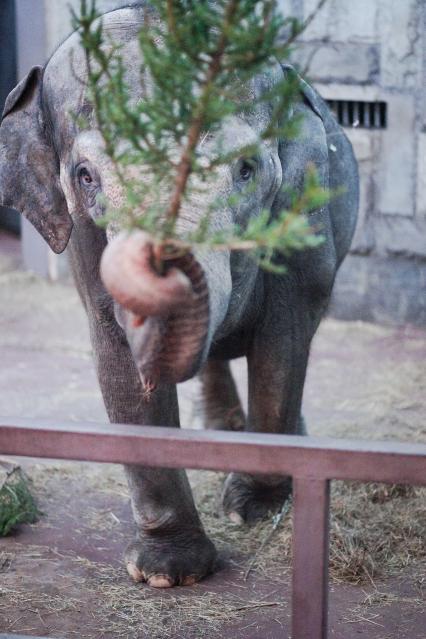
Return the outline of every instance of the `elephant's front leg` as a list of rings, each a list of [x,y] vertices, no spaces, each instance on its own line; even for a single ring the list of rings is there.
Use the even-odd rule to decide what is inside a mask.
[[[154,587],[167,587],[175,585],[190,585],[212,571],[216,556],[215,547],[206,535],[197,513],[185,471],[166,469],[153,469],[136,466],[125,467],[130,490],[132,507],[136,525],[136,537],[126,550],[126,562],[129,573],[137,581],[146,581]],[[126,341],[117,324],[113,330],[113,318],[108,329],[105,321],[98,314],[97,320],[91,320],[91,330],[99,381],[110,420],[114,422],[153,425],[179,426],[179,419],[176,389],[173,385],[161,386],[153,393],[148,401],[143,395],[142,385]]]
[[[304,422],[301,413],[302,394],[309,351],[310,333],[306,331],[301,317],[301,324],[295,321],[293,325],[283,328],[280,322],[265,324],[255,337],[248,358],[249,394],[249,410],[247,430],[266,433],[305,434]],[[231,473],[226,480],[223,493],[223,504],[225,513],[236,523],[252,523],[281,508],[291,491],[291,479],[275,476]]]

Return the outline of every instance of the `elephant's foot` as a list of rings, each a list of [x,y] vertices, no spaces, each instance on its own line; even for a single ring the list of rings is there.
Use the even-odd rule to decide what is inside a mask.
[[[279,511],[291,493],[291,479],[286,479],[281,481],[262,482],[258,479],[254,477],[235,473],[231,473],[227,478],[225,482],[222,496],[222,500],[224,511],[233,523],[240,524],[253,524],[258,521],[267,518],[272,513]]]
[[[214,570],[217,554],[215,546],[205,534],[201,532],[193,536],[177,537],[155,537],[151,535],[138,535],[137,539],[128,546],[125,555],[126,566],[129,574],[135,582],[147,582],[150,586],[158,588],[167,588],[175,586],[191,586]]]

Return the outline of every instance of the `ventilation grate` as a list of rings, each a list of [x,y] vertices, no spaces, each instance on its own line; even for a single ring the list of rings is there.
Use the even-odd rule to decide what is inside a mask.
[[[387,125],[387,103],[378,101],[372,102],[344,100],[325,100],[334,114],[340,126],[349,127],[371,129],[384,129]]]

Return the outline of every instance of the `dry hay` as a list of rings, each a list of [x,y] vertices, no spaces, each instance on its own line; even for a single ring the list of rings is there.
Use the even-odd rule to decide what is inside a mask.
[[[396,574],[405,568],[426,558],[426,489],[408,486],[334,481],[331,488],[330,557],[330,573],[333,580],[354,583],[367,583],[374,579]],[[291,535],[292,519],[291,512],[285,515],[272,535],[273,519],[265,520],[251,527],[237,526],[224,517],[219,503],[225,474],[206,471],[189,471],[189,476],[198,510],[207,532],[224,556],[233,565],[237,565],[244,574],[255,559],[253,567],[258,574],[281,577],[288,571],[291,563]],[[63,481],[67,491],[74,477],[85,474],[84,491],[87,495],[95,493],[113,496],[122,503],[128,500],[126,484],[121,468],[111,465],[66,464],[36,466],[31,474],[36,489],[48,499]],[[89,504],[81,514],[82,522],[99,536],[110,534],[130,537],[131,531],[122,527],[113,509],[96,509]]]
[[[0,615],[7,625],[5,629],[9,631],[20,621],[19,632],[31,632],[35,614],[50,632],[60,632],[67,636],[74,634],[81,636],[81,631],[64,630],[63,622],[67,619],[67,623],[77,628],[80,613],[89,611],[93,626],[85,628],[85,638],[108,636],[135,639],[145,636],[155,639],[166,637],[202,637],[211,632],[219,632],[223,624],[244,618],[248,611],[262,611],[271,608],[284,608],[283,602],[263,599],[246,599],[227,593],[205,592],[198,594],[193,591],[158,591],[130,583],[124,569],[117,569],[107,564],[95,563],[81,557],[69,555],[64,557],[74,568],[65,576],[53,566],[57,581],[56,588],[41,589],[28,580],[25,588],[0,586]],[[49,551],[43,547],[29,546],[20,546],[16,556],[8,559],[8,570],[15,561],[31,571],[31,561],[58,562],[47,555]],[[66,584],[60,585],[61,577],[66,577]]]
[[[330,574],[333,580],[354,583],[368,583],[375,579],[395,575],[405,567],[413,565],[426,558],[426,489],[408,486],[334,481],[332,485],[331,495]],[[239,554],[234,558],[245,572],[254,554],[258,553],[255,564],[257,572],[270,576],[274,574],[282,575],[289,568],[291,561],[291,515],[286,517],[264,547],[259,551],[263,539],[269,538],[272,525],[272,520],[262,522],[251,528],[234,526],[218,513],[217,498],[223,478],[214,473],[205,473],[205,477],[194,488],[197,504],[207,531],[220,548],[232,547]],[[426,576],[426,566],[423,567]]]
[[[353,482],[335,482],[332,493],[332,515],[330,557],[331,574],[336,580],[362,583],[397,574],[405,568],[411,566],[426,574],[426,567],[424,562],[426,555],[426,489],[400,485],[387,485],[375,483],[360,484]]]
[[[426,349],[425,332],[408,326],[399,329],[361,322],[343,322],[328,318],[322,323],[314,342],[305,391],[305,411],[307,407],[309,434],[323,436],[418,442],[426,442],[426,429],[424,417],[426,413]]]
[[[10,553],[0,553],[0,573],[9,579],[2,579],[0,590],[0,616],[8,621],[6,630],[32,633],[35,615],[51,632],[73,637],[73,628],[81,628],[81,614],[90,611],[90,620],[84,637],[125,637],[129,639],[145,636],[155,639],[172,636],[198,639],[206,635],[219,634],[225,625],[244,620],[251,610],[263,616],[274,606],[278,616],[286,613],[286,605],[279,596],[256,599],[248,587],[258,579],[278,583],[287,581],[291,563],[291,512],[285,516],[271,537],[272,520],[262,522],[251,528],[235,526],[221,514],[219,501],[224,475],[219,473],[191,471],[189,475],[199,511],[206,529],[227,562],[235,569],[231,591],[213,592],[195,589],[161,592],[131,583],[124,568],[88,560],[71,553],[61,556],[56,550],[19,544],[15,557]],[[368,584],[415,565],[418,580],[424,570],[426,519],[426,490],[395,485],[334,482],[332,486],[332,507],[330,565],[332,579],[336,581]],[[34,467],[34,484],[48,505],[54,506],[55,493],[63,484],[69,492],[71,486],[88,494],[110,493],[115,498],[127,499],[123,475],[118,467],[81,464],[54,464]],[[89,526],[98,540],[121,532],[109,510],[99,510],[89,507],[78,522],[78,527]],[[365,619],[374,623],[377,606],[395,601],[397,596],[376,589],[376,600],[370,599],[352,611],[347,623]],[[13,574],[32,574],[37,565],[50,587],[41,587],[38,579],[21,581]],[[254,559],[253,571],[243,580]],[[66,629],[60,625],[65,618],[67,622]],[[86,475],[82,483],[82,467]],[[123,548],[127,539],[123,536]]]
[[[417,589],[417,593],[412,596],[402,596],[401,594],[393,592],[382,592],[376,588],[370,593],[366,594],[363,600],[358,603],[355,607],[349,609],[342,618],[343,623],[350,624],[361,624],[365,626],[366,622],[378,628],[384,628],[384,625],[379,621],[383,620],[384,612],[384,608],[396,605],[400,611],[402,606],[406,611],[408,607],[411,612],[415,610],[422,612],[424,611],[425,601],[424,595],[421,587]]]
[[[102,615],[107,621],[104,627],[104,632],[110,631],[115,636],[132,636],[132,631],[137,638],[142,625],[144,632],[150,637],[190,637],[190,626],[198,638],[212,632],[218,633],[223,625],[244,618],[248,611],[261,612],[272,607],[282,608],[284,604],[279,601],[249,600],[229,593],[205,592],[201,594],[194,594],[163,592],[154,594],[147,588],[129,588],[128,581],[112,584],[110,578],[100,584],[96,584],[95,590],[102,602]]]

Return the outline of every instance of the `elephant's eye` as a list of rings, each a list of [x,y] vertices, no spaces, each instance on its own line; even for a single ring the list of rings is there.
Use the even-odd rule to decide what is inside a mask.
[[[78,169],[77,174],[78,179],[81,184],[85,186],[89,186],[93,183],[93,179],[88,170],[86,167],[82,167]]]
[[[239,170],[240,177],[243,181],[247,181],[252,177],[254,170],[254,168],[252,164],[248,161],[244,160],[241,164]]]

